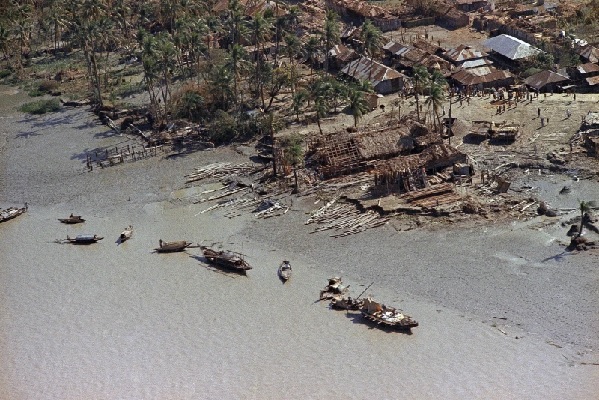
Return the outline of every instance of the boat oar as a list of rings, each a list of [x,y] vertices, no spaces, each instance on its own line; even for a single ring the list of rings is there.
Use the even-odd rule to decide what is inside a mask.
[[[367,289],[362,290],[364,291],[360,293],[360,295],[354,300],[358,300],[370,287],[374,284],[374,280],[370,285],[367,285],[369,286],[365,288]]]

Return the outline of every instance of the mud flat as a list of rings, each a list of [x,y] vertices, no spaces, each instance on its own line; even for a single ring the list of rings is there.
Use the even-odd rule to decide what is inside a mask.
[[[29,203],[29,213],[0,226],[0,399],[119,399],[270,399],[293,398],[361,399],[365,398],[532,399],[594,399],[599,373],[597,350],[599,340],[597,258],[590,254],[563,254],[563,233],[557,229],[535,228],[534,222],[399,232],[388,226],[334,240],[325,232],[310,234],[305,212],[314,207],[311,199],[300,198],[286,215],[261,221],[249,213],[230,220],[218,212],[199,214],[208,204],[192,204],[199,189],[184,189],[183,176],[195,167],[217,161],[247,161],[229,148],[159,159],[154,158],[86,172],[84,152],[115,145],[132,139],[114,135],[83,110],[70,110],[33,119],[11,111],[0,123],[6,143],[0,155],[0,207]],[[375,280],[369,294],[404,310],[421,324],[411,335],[376,330],[349,314],[330,310],[325,303],[315,302],[328,277],[341,274],[354,293]],[[202,261],[200,248],[169,255],[151,253],[159,239],[221,244],[245,254],[253,268],[245,278],[213,270]],[[88,246],[60,245],[53,240],[81,233],[98,233],[106,238],[100,243]],[[292,260],[295,274],[289,283],[281,286],[276,270],[282,259]],[[72,212],[88,219],[83,225],[65,226],[55,220]],[[118,235],[127,225],[134,225],[133,238],[123,244],[117,243]]]

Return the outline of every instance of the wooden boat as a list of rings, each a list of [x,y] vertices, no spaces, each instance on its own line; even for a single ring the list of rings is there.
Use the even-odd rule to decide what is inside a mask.
[[[75,215],[71,214],[68,218],[57,219],[62,223],[69,224],[74,224],[81,223],[85,222],[85,219],[81,218],[83,217],[79,215]]]
[[[350,310],[357,311],[361,309],[363,304],[363,300],[354,299],[348,296],[348,297],[341,296],[337,296],[332,298],[330,304],[332,308],[339,310]]]
[[[201,246],[205,258],[211,263],[219,266],[226,269],[240,273],[245,274],[247,270],[253,269],[246,261],[245,261],[240,253],[229,251],[217,251],[207,247]]]
[[[125,229],[120,235],[120,241],[123,242],[131,238],[133,230],[132,225],[131,225]]]
[[[361,310],[362,316],[366,319],[379,325],[380,325],[400,330],[408,330],[419,325],[415,320],[396,309],[377,302],[367,297],[363,302]]]
[[[291,264],[287,261],[283,261],[279,267],[278,270],[278,274],[280,278],[283,282],[285,282],[290,279],[290,278],[292,274],[292,269]]]
[[[338,296],[342,296],[346,294],[349,290],[349,286],[344,286],[340,277],[334,277],[329,279],[328,285],[320,292],[320,300],[330,300]]]
[[[0,211],[0,222],[4,222],[15,218],[20,215],[21,215],[27,211],[27,206],[26,206],[22,208],[11,207],[7,209],[3,210]]]
[[[69,242],[73,244],[90,244],[95,243],[103,239],[103,237],[93,234],[81,234],[83,235],[78,235],[74,238],[67,236],[67,242]]]
[[[155,251],[160,253],[175,252],[183,251],[188,247],[192,245],[192,242],[180,241],[166,242],[161,239],[159,241],[159,247],[154,249]]]

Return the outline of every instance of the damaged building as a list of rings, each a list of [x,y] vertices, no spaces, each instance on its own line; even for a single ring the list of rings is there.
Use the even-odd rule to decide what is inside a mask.
[[[375,91],[380,94],[387,94],[396,92],[400,90],[404,87],[405,76],[399,72],[367,57],[363,57],[353,61],[346,65],[340,72],[358,81],[366,81],[370,82]]]

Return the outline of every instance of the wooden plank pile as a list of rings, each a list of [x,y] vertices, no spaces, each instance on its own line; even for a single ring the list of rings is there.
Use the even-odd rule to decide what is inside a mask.
[[[455,203],[461,199],[461,196],[454,191],[453,185],[449,183],[435,185],[419,190],[413,191],[403,194],[399,197],[412,205],[424,208],[430,208],[443,205]]]
[[[196,168],[195,172],[185,175],[186,180],[186,184],[190,184],[190,183],[208,178],[219,179],[229,175],[246,174],[256,171],[256,167],[251,163],[246,163],[236,164],[225,162],[227,163],[214,163],[200,168]]]
[[[339,232],[329,236],[337,238],[362,232],[368,229],[383,225],[388,222],[389,218],[383,218],[375,211],[369,210],[364,213],[357,210],[355,206],[348,204],[335,204],[338,199],[333,199],[322,207],[314,211],[311,216],[304,224],[315,223],[319,225],[311,233],[333,229]]]

